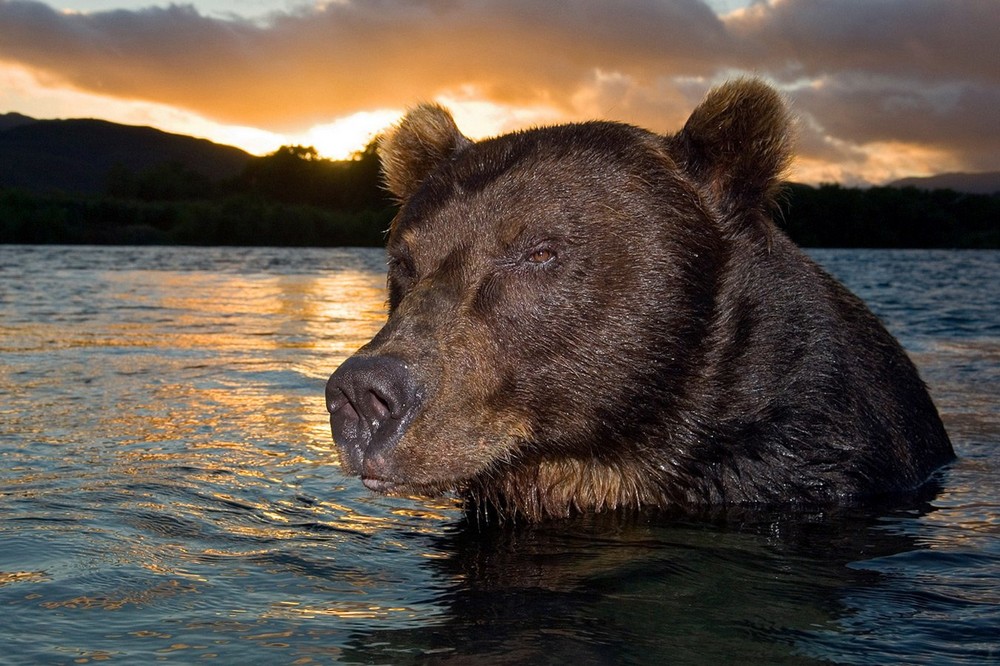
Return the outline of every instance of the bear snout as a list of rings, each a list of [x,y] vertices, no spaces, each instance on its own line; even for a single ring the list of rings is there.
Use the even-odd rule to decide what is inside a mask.
[[[326,385],[326,397],[333,437],[342,454],[342,462],[353,472],[361,475],[367,486],[380,491],[390,487],[393,474],[392,452],[407,427],[419,410],[421,401],[417,383],[407,364],[400,359],[384,356],[354,356],[345,361],[331,376]]]

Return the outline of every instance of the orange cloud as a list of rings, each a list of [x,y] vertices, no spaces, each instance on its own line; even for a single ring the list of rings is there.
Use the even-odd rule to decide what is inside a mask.
[[[589,84],[598,68],[626,72],[642,81],[652,80],[666,72],[696,68],[710,72],[703,64],[726,43],[722,22],[698,0],[669,3],[632,2],[630,7],[608,11],[608,5],[597,0],[558,7],[529,2],[416,2],[389,0],[377,3],[337,2],[306,12],[276,15],[265,25],[237,18],[221,19],[203,16],[190,6],[66,15],[38,2],[0,1],[0,58],[58,77],[81,90],[177,105],[221,120],[278,129],[299,128],[365,109],[399,107],[418,99],[471,88],[493,102],[521,105],[545,103],[563,107],[578,89]]]
[[[1000,169],[1000,136],[992,113],[1000,99],[1000,67],[995,66],[995,36],[1000,33],[1000,12],[982,0],[889,0],[865,4],[850,0],[768,0],[720,17],[701,0],[538,3],[533,0],[341,0],[257,19],[205,16],[189,5],[68,15],[31,0],[0,0],[0,60],[85,93],[179,109],[214,123],[252,128],[275,135],[309,136],[308,129],[359,114],[387,114],[424,99],[451,101],[463,110],[489,111],[473,135],[534,123],[597,117],[620,119],[664,132],[676,130],[708,86],[722,78],[751,70],[770,79],[787,92],[803,119],[802,164],[823,164],[858,181],[879,177],[872,151],[885,146],[910,146],[912,154],[967,170]],[[899,163],[917,166],[917,158]]]

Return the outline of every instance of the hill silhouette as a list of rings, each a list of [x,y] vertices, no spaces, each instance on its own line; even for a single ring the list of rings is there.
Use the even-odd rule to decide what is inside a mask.
[[[374,142],[347,161],[322,159],[313,147],[283,146],[270,155],[258,157],[232,147],[149,128],[123,125],[98,120],[35,120],[19,114],[0,115],[0,243],[260,245],[289,246],[381,245],[395,206],[381,186]]]
[[[980,173],[947,173],[926,177],[913,177],[896,180],[890,183],[890,187],[913,187],[924,190],[938,190],[945,189],[972,194],[993,194],[1000,193],[1000,172],[982,172]]]
[[[295,246],[382,245],[396,206],[381,186],[379,163],[374,141],[347,161],[321,158],[313,147],[283,146],[270,155],[255,157],[239,149],[147,127],[128,126],[97,120],[35,120],[19,114],[0,115],[0,243],[255,245]],[[832,183],[815,186],[788,184],[776,218],[799,245],[817,247],[1000,248],[1000,196],[984,183],[989,195],[962,191],[980,181],[951,176],[949,180],[900,181],[901,187],[846,188]],[[935,189],[943,183],[952,189]]]
[[[33,118],[17,113],[8,113],[4,114],[0,114],[0,132],[17,126],[35,122],[38,122]]]
[[[82,194],[97,194],[104,191],[113,170],[140,173],[165,164],[174,164],[213,181],[236,177],[253,157],[243,150],[188,136],[168,133],[149,127],[124,125],[95,119],[35,120],[20,114],[0,115],[0,187],[16,188],[31,192],[58,192]]]

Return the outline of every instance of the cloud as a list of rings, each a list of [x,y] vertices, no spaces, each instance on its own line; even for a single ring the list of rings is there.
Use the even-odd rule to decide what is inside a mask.
[[[995,3],[985,0],[885,0],[862,2],[855,0],[774,0],[755,4],[728,17],[726,24],[731,34],[742,42],[746,62],[772,71],[815,77],[840,72],[864,72],[927,82],[960,80],[991,85],[1000,84],[1000,68],[996,63],[996,39],[1000,26],[1000,14]]]
[[[401,108],[423,99],[452,99],[526,112],[519,117],[572,119],[605,117],[631,121],[658,131],[674,131],[711,83],[734,73],[754,71],[780,84],[803,117],[802,147],[805,161],[843,161],[862,171],[873,147],[908,152],[907,169],[919,162],[913,155],[941,156],[966,169],[1000,169],[1000,148],[994,110],[1000,100],[1000,72],[993,43],[1000,32],[1000,11],[984,0],[769,0],[719,17],[701,0],[605,2],[601,0],[543,3],[527,0],[337,0],[253,19],[202,15],[190,5],[69,15],[40,2],[0,0],[0,58],[82,91],[179,107],[216,121],[278,131],[299,131],[357,113]]]
[[[798,147],[803,161],[841,165],[829,170],[848,180],[875,181],[931,170],[1000,170],[1000,128],[995,111],[1000,103],[1000,69],[995,53],[996,34],[1000,34],[1000,16],[994,3],[977,0],[889,0],[861,3],[850,0],[772,0],[729,15],[725,22],[730,34],[740,42],[741,62],[785,83],[803,120],[803,137]]]
[[[368,108],[405,105],[419,99],[471,86],[491,100],[504,104],[563,104],[602,67],[627,73],[641,83],[671,70],[711,72],[704,63],[726,43],[724,27],[712,11],[696,0],[657,4],[634,0],[611,11],[599,0],[559,5],[522,0],[499,2],[450,0],[378,0],[371,2],[335,2],[319,8],[272,16],[266,23],[203,16],[189,6],[78,14],[62,14],[39,2],[0,1],[0,58],[57,76],[80,89],[183,106],[223,120],[279,128],[310,123]]]
[[[979,86],[961,81],[922,85],[916,80],[875,78],[865,75],[845,74],[796,91],[795,108],[801,115],[816,119],[826,136],[847,137],[856,145],[899,143],[941,153],[959,154],[966,170],[1000,169],[1000,124],[997,113],[1000,103],[1000,86]]]

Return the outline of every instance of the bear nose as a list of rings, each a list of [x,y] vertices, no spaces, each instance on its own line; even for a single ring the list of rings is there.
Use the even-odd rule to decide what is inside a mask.
[[[418,400],[417,387],[412,374],[404,362],[394,357],[375,356],[371,357],[354,356],[346,360],[331,376],[326,385],[327,406],[331,416],[331,427],[334,440],[346,455],[352,468],[364,477],[380,478],[388,475],[388,453],[401,437],[416,410]]]

